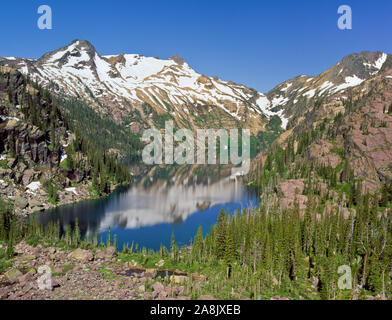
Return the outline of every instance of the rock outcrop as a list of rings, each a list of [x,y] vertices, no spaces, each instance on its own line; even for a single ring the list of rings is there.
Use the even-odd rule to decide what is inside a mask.
[[[16,213],[24,215],[37,211],[41,211],[53,207],[54,203],[50,199],[45,182],[52,181],[57,191],[57,205],[67,204],[91,197],[89,189],[91,168],[86,155],[79,152],[74,155],[75,168],[70,169],[62,166],[62,161],[67,158],[64,148],[72,143],[74,136],[69,130],[61,113],[52,103],[52,98],[43,91],[35,88],[22,74],[8,67],[0,66],[0,197],[13,202]]]

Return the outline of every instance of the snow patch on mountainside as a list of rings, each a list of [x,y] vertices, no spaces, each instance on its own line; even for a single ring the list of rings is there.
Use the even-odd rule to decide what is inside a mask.
[[[280,97],[275,97],[272,101],[272,108],[274,108],[274,107],[282,105],[288,102],[289,100],[289,99],[282,96],[278,96]]]
[[[177,64],[171,60],[161,60],[154,58],[150,57],[146,57],[136,54],[124,54],[125,63],[119,62],[115,65],[116,68],[120,73],[123,79],[128,80],[134,80],[133,83],[137,83],[141,82],[147,78],[160,72],[166,67],[171,66]],[[105,58],[117,57],[112,55],[113,56],[102,56]]]
[[[323,83],[320,88],[322,90],[319,93],[319,95],[321,95],[325,92],[331,88],[335,86],[334,83],[330,82],[331,81],[327,81]]]
[[[271,103],[268,98],[263,95],[259,97],[256,101],[256,103],[259,107],[262,112],[270,118],[271,117],[276,116],[280,117],[280,118],[282,122],[282,128],[286,130],[289,119],[287,118],[283,115],[284,111],[284,109],[282,109],[277,112],[271,111],[271,108],[273,108],[279,105],[288,101],[287,99],[281,97],[273,99],[273,102]]]
[[[386,53],[382,53],[382,54],[373,64],[367,63],[363,63],[365,67],[372,68],[376,69],[376,71],[372,72],[371,75],[376,75],[381,69],[386,61],[388,56]]]
[[[285,92],[286,91],[291,87],[292,87],[292,83],[288,83],[285,87],[280,90]]]
[[[314,89],[312,89],[303,94],[303,96],[309,96],[307,97],[312,98],[315,94],[316,90]]]
[[[359,85],[366,80],[361,79],[355,75],[353,76],[349,76],[345,78],[345,80],[346,82],[338,86],[334,89],[334,92],[338,92],[348,88],[350,87],[354,87]]]
[[[381,57],[375,62],[374,67],[379,70],[382,68],[387,59],[387,54],[385,53],[383,53]]]

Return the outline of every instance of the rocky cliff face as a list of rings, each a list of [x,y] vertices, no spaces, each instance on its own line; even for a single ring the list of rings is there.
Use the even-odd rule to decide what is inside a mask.
[[[357,72],[364,79],[357,85],[341,90],[331,87],[328,93],[317,95],[306,103],[306,109],[302,110],[293,108],[286,111],[297,113],[295,120],[290,123],[290,129],[283,133],[276,142],[276,147],[282,147],[295,155],[292,162],[288,161],[286,176],[305,178],[300,173],[304,165],[310,168],[313,184],[322,183],[330,194],[330,198],[339,203],[339,191],[360,188],[362,193],[378,194],[384,186],[392,183],[392,58],[378,53],[372,54],[366,53],[347,57],[339,65],[343,73],[347,70],[358,69],[357,64],[363,65],[363,69]],[[297,195],[295,189],[300,180],[292,179],[278,185],[277,189],[291,190],[285,193],[279,192],[278,196],[293,200],[286,194],[296,194],[297,200],[306,193],[302,190]],[[319,80],[307,81],[319,83],[336,72],[332,69],[320,76]],[[260,155],[258,159],[259,163],[266,163],[268,157]],[[366,59],[374,59],[372,64]],[[303,200],[300,205],[304,205]]]
[[[331,143],[330,154],[330,164],[334,162],[331,157],[337,157],[336,150],[340,148],[345,154],[353,169],[355,177],[364,181],[368,190],[374,192],[380,187],[380,183],[392,181],[392,93],[392,66],[387,66],[376,76],[364,81],[359,85],[355,87],[345,96],[337,94],[325,99],[320,105],[309,112],[293,132],[298,132],[304,127],[308,127],[312,121],[314,126],[326,120],[330,121],[334,117],[341,115],[341,119],[337,120],[333,128],[331,128],[334,140],[329,139]],[[310,148],[315,149],[315,144]],[[316,153],[319,158],[320,153]]]
[[[46,181],[54,181],[59,190],[58,199],[58,204],[63,204],[75,201],[90,196],[86,179],[88,172],[78,170],[68,171],[61,167],[62,161],[67,157],[63,145],[68,145],[72,140],[72,134],[68,134],[65,122],[60,114],[53,115],[54,111],[53,106],[41,96],[41,92],[35,88],[24,78],[20,72],[10,68],[0,66],[0,196],[14,203],[16,212],[24,214],[54,206],[49,201],[50,196],[44,185]],[[57,125],[53,130],[60,146],[56,147],[50,132],[50,112],[55,119]],[[39,119],[40,127],[33,123],[35,118]],[[34,106],[29,109],[28,107],[32,101]],[[74,182],[79,183],[77,187],[72,186]]]
[[[0,124],[0,138],[2,143],[1,152],[7,152],[12,149],[17,154],[19,154],[30,163],[33,163],[39,165],[44,165],[55,164],[59,159],[59,155],[53,153],[48,149],[49,145],[47,142],[45,133],[33,126],[22,122],[15,118],[16,119],[9,119]]]
[[[40,92],[26,83],[26,81],[19,72],[8,68],[0,67],[0,100],[2,103],[0,106],[1,121],[0,126],[0,153],[13,151],[12,152],[21,156],[31,165],[53,166],[58,165],[60,158],[60,153],[50,150],[49,134],[28,122],[24,121],[25,116],[20,107],[27,104],[27,99],[26,90],[31,100],[42,104],[39,116],[46,120],[48,116],[45,111],[48,107],[46,102],[41,102]],[[63,135],[65,130],[62,126],[64,124],[62,119],[59,119],[59,134]]]

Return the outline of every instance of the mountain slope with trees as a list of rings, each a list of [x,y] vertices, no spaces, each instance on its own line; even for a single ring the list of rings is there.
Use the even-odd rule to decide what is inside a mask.
[[[115,157],[90,140],[81,124],[74,121],[64,112],[64,108],[49,92],[30,80],[14,69],[6,67],[0,67],[0,100],[1,116],[0,131],[1,173],[1,194],[13,202],[17,212],[26,213],[47,208],[54,205],[67,203],[93,196],[100,196],[110,193],[115,185],[130,182],[130,175],[128,169],[122,166]],[[83,123],[88,127],[88,119],[83,119]]]

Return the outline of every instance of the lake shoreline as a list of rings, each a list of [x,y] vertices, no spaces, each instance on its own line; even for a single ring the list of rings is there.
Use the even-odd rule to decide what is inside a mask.
[[[245,184],[237,183],[225,178],[209,184],[198,183],[191,181],[186,182],[182,181],[173,182],[172,179],[156,180],[150,184],[136,182],[116,188],[110,195],[106,197],[72,203],[34,214],[35,218],[44,226],[50,223],[60,222],[61,230],[65,230],[68,225],[74,226],[77,220],[82,236],[94,237],[96,233],[99,238],[106,239],[110,227],[112,234],[117,236],[117,246],[120,251],[123,245],[134,243],[149,249],[159,250],[161,244],[169,248],[172,234],[175,233],[175,240],[178,245],[187,245],[197,232],[198,227],[202,226],[204,232],[210,231],[211,226],[215,224],[220,211],[232,212],[258,206],[258,196],[246,189]]]
[[[17,212],[17,215],[22,217],[27,218],[35,214],[44,213],[51,210],[60,208],[76,204],[84,201],[88,201],[104,199],[108,198],[119,190],[123,188],[128,188],[132,186],[133,182],[125,184],[119,184],[114,186],[112,191],[108,194],[103,196],[98,197],[91,194],[87,187],[88,194],[83,193],[78,193],[78,195],[74,194],[72,198],[63,198],[58,204],[54,205],[48,201],[41,204],[41,209],[37,209],[28,207],[23,210],[23,212]],[[86,189],[86,186],[78,186],[78,191],[80,192],[81,189]]]

